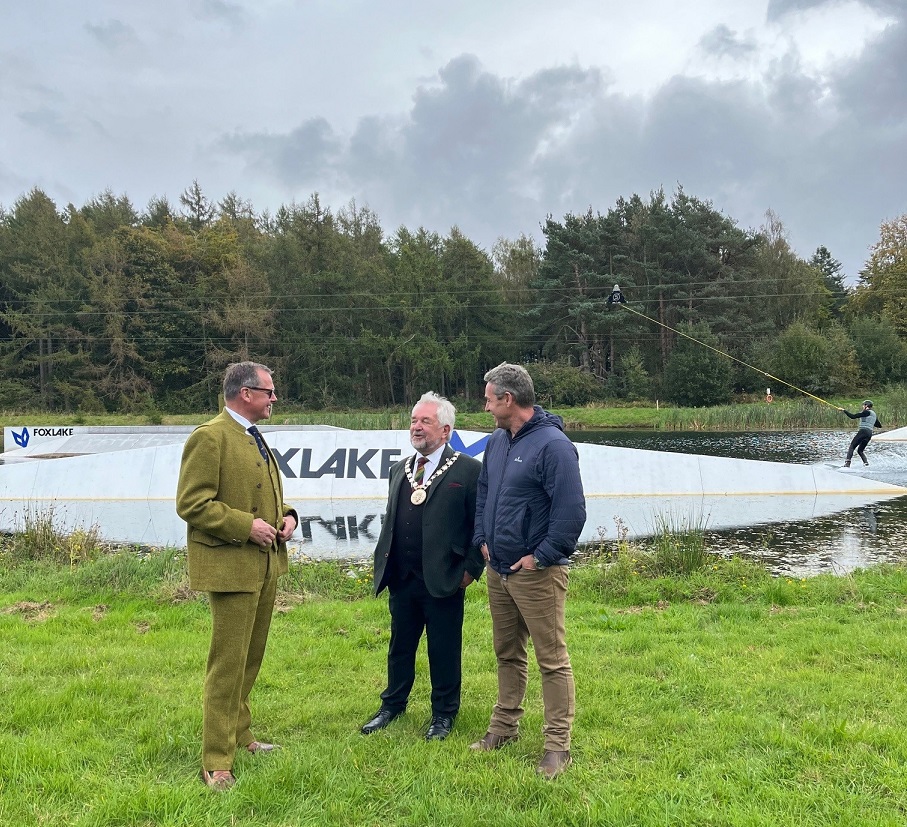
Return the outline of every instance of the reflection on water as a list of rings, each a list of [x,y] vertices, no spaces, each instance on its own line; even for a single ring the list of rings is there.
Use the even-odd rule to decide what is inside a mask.
[[[828,571],[840,573],[882,562],[907,562],[907,500],[906,496],[806,520],[779,521],[713,531],[705,524],[709,549],[722,554],[736,554],[762,561],[774,572],[802,575]],[[751,433],[646,432],[634,431],[582,432],[570,434],[574,440],[622,447],[773,461],[840,466],[854,430],[838,431]],[[907,444],[882,442],[873,440],[866,451],[870,467],[860,466],[849,472],[907,488]],[[734,498],[741,511],[741,522],[746,522],[747,499]]]
[[[878,563],[907,561],[907,496],[846,511],[835,515],[801,522],[789,522],[712,532],[708,532],[709,547],[724,554],[738,554],[763,561],[775,572],[800,575],[825,571],[844,572]]]

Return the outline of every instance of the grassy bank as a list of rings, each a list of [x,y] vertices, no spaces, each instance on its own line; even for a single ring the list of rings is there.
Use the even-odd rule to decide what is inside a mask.
[[[720,431],[753,431],[848,428],[854,424],[835,408],[844,407],[852,412],[859,411],[862,397],[834,398],[829,406],[802,396],[793,399],[777,398],[771,405],[761,400],[704,408],[677,408],[657,405],[605,403],[578,408],[551,408],[563,417],[569,430],[624,428]],[[279,402],[274,415],[273,424],[320,424],[362,430],[395,430],[408,428],[409,412],[406,408],[378,411],[303,411]],[[211,414],[183,415],[154,414],[149,416],[123,414],[38,414],[22,412],[0,412],[0,426],[28,424],[56,426],[71,425],[194,425],[205,421]],[[907,389],[894,389],[872,398],[886,428],[903,427],[907,422]],[[494,426],[490,415],[462,405],[457,417],[457,427],[470,430],[489,430]]]
[[[384,678],[388,633],[387,601],[370,598],[368,568],[335,563],[297,563],[282,584],[265,666],[253,695],[257,735],[285,746],[269,757],[239,756],[237,788],[225,795],[210,794],[198,781],[201,683],[209,632],[206,602],[186,589],[183,553],[169,550],[143,556],[127,551],[104,553],[85,544],[50,551],[7,537],[0,546],[0,691],[5,707],[0,720],[0,817],[7,824],[132,825],[547,825],[902,825],[907,811],[907,694],[903,690],[907,643],[907,569],[888,567],[842,577],[774,578],[753,564],[711,557],[691,537],[675,543],[664,537],[645,550],[622,543],[588,557],[572,571],[567,630],[578,687],[573,769],[552,784],[539,781],[532,771],[542,748],[540,686],[532,667],[522,740],[496,754],[471,755],[467,744],[484,732],[495,693],[495,670],[484,582],[469,589],[466,612],[463,706],[452,737],[437,745],[420,739],[430,709],[424,653],[409,711],[386,731],[364,739],[357,727],[376,709]]]

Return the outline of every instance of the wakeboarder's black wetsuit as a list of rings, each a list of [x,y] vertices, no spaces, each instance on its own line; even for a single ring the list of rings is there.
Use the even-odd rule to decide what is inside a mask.
[[[846,467],[850,464],[854,451],[858,453],[864,464],[869,465],[864,453],[864,448],[868,445],[873,433],[873,428],[881,428],[882,426],[878,417],[871,408],[864,408],[860,413],[852,414],[846,410],[842,411],[851,419],[861,419],[860,425],[850,444],[846,458]]]

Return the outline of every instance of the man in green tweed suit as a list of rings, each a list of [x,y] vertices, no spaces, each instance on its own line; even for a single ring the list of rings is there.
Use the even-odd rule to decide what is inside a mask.
[[[270,368],[255,362],[229,364],[223,382],[225,410],[190,434],[183,452],[176,499],[177,514],[187,523],[190,588],[208,592],[212,618],[212,635],[204,686],[202,778],[210,788],[224,790],[236,783],[232,768],[237,747],[254,753],[273,750],[276,745],[259,742],[252,735],[248,698],[263,659],[275,598],[277,577],[288,570],[286,543],[298,524],[297,513],[283,502],[282,482],[277,464],[255,424],[270,417],[272,404],[277,399]]]

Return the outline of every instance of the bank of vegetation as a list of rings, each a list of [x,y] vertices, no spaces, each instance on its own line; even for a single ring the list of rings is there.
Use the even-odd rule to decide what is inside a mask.
[[[854,424],[836,409],[842,407],[853,412],[859,411],[863,397],[834,397],[826,404],[807,399],[778,399],[769,404],[762,400],[742,400],[732,404],[695,408],[674,407],[669,405],[596,403],[578,407],[558,407],[542,397],[540,401],[563,418],[567,430],[643,429],[681,431],[734,431],[741,432],[808,429],[852,429]],[[212,411],[193,414],[50,414],[25,411],[0,411],[0,427],[20,427],[24,424],[58,426],[87,425],[141,426],[146,425],[197,425],[211,417]],[[270,423],[280,425],[320,424],[357,430],[398,430],[408,428],[410,411],[403,407],[381,410],[342,410],[306,411],[290,405],[279,404]],[[874,405],[887,429],[907,426],[907,387],[891,386],[874,397]],[[478,403],[458,409],[456,425],[459,429],[485,431],[493,429],[493,421],[490,415],[478,410]]]
[[[236,789],[213,795],[198,782],[202,676],[210,630],[205,598],[187,590],[183,550],[100,549],[89,531],[65,538],[43,519],[0,541],[0,693],[5,701],[0,723],[0,816],[6,824],[133,825],[427,825],[693,825],[901,825],[907,808],[904,665],[907,660],[907,569],[886,566],[842,576],[772,577],[754,563],[710,555],[699,531],[663,532],[644,547],[618,541],[589,551],[572,570],[567,629],[578,689],[573,768],[553,784],[536,779],[533,768],[542,748],[540,687],[533,668],[521,741],[493,755],[472,755],[467,745],[484,731],[497,686],[484,583],[469,588],[466,608],[463,706],[450,739],[429,745],[420,737],[431,710],[424,660],[408,712],[386,731],[364,739],[357,728],[374,710],[384,683],[389,630],[386,601],[369,597],[369,566],[346,562],[296,562],[282,582],[265,665],[253,694],[257,733],[285,747],[267,758],[238,756]]]
[[[220,373],[227,362],[251,358],[274,366],[281,403],[302,411],[406,409],[428,388],[444,393],[468,411],[481,397],[483,372],[503,360],[530,364],[543,402],[561,408],[603,403],[711,407],[745,396],[799,397],[802,393],[766,377],[765,372],[815,396],[858,397],[907,380],[907,266],[907,215],[883,224],[855,289],[846,288],[840,264],[823,245],[807,261],[792,251],[779,217],[769,214],[763,227],[746,231],[710,204],[683,191],[622,198],[606,209],[544,220],[542,245],[524,235],[483,250],[454,227],[445,235],[421,227],[385,232],[374,212],[352,203],[334,211],[315,196],[267,214],[232,192],[215,203],[193,182],[174,204],[158,197],[138,211],[126,196],[106,191],[83,205],[61,207],[36,188],[0,212],[0,398],[9,409],[52,415],[139,414],[154,418],[216,409]],[[606,302],[617,282],[628,304]]]

